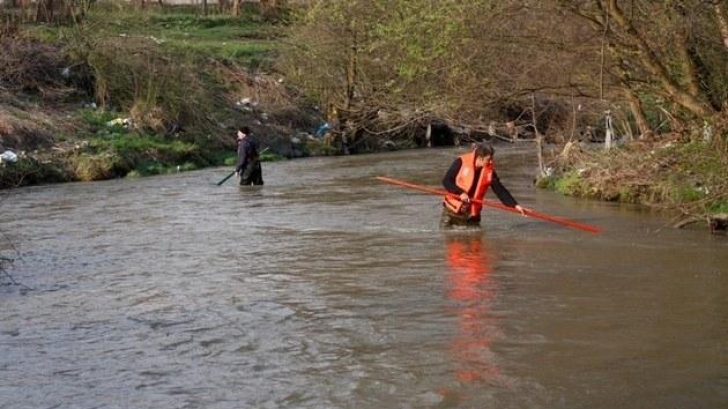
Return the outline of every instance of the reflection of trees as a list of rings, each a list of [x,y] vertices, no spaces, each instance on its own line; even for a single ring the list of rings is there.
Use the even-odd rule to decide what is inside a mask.
[[[6,257],[0,252],[0,276],[7,278],[10,284],[22,287],[25,289],[31,289],[31,288],[23,284],[16,281],[11,274],[7,271],[6,267],[11,264],[14,260],[11,258]],[[4,231],[0,228],[0,240],[7,242],[2,246],[3,248],[7,247],[11,250],[18,256],[21,256],[18,250],[10,239]],[[0,208],[2,208],[3,202],[10,196],[6,195],[4,196],[0,196]],[[0,280],[0,285],[3,284]]]
[[[490,275],[492,259],[487,250],[486,244],[481,237],[471,237],[467,238],[453,238],[447,242],[447,261],[449,269],[449,285],[448,296],[453,302],[455,307],[454,312],[458,315],[459,330],[451,344],[457,378],[462,382],[483,381],[494,381],[500,376],[499,371],[492,359],[491,344],[497,332],[495,319],[489,315],[490,306],[494,298],[494,283]]]

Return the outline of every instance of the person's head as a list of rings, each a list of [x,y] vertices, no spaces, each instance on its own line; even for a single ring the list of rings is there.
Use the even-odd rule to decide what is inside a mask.
[[[243,126],[239,128],[238,127],[237,138],[239,140],[241,140],[250,134],[250,128],[247,126]]]
[[[493,161],[494,151],[493,147],[491,145],[484,143],[480,143],[475,148],[475,153],[476,159],[475,164],[476,168],[478,168],[491,165]]]

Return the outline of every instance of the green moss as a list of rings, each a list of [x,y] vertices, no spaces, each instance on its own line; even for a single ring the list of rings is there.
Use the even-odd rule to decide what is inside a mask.
[[[284,160],[286,159],[284,156],[268,151],[264,152],[260,155],[260,161],[263,162],[272,162]],[[235,163],[234,161],[233,164]]]
[[[620,186],[618,190],[618,196],[617,200],[621,202],[634,203],[638,202],[639,196],[638,192],[636,192],[628,186]]]
[[[728,201],[720,201],[715,203],[714,203],[708,207],[708,212],[711,213],[715,214],[722,213],[728,213]]]
[[[696,201],[704,199],[707,195],[703,191],[698,189],[694,187],[681,184],[673,187],[671,191],[671,200],[675,203],[687,203]]]
[[[561,177],[556,179],[554,183],[554,187],[556,191],[565,195],[578,195],[582,191],[581,184],[581,179],[578,172],[574,171],[570,171],[563,174]]]
[[[232,156],[225,158],[225,159],[222,164],[226,166],[233,166],[236,164],[237,158],[236,156]]]
[[[153,154],[168,157],[182,157],[190,154],[195,151],[196,147],[192,144],[178,140],[169,140],[157,135],[133,133],[125,134],[113,134],[107,137],[95,138],[91,143],[94,148],[100,151],[115,151],[124,154]]]
[[[550,190],[555,190],[555,184],[558,179],[557,177],[553,176],[546,176],[548,177],[543,177],[536,180],[536,186],[539,188]]]

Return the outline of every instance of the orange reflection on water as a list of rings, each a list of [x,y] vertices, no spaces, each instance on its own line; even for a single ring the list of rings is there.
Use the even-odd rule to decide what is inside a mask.
[[[452,312],[458,316],[458,332],[451,344],[451,349],[454,360],[456,376],[461,382],[486,381],[494,381],[501,375],[493,360],[493,355],[490,348],[493,339],[497,332],[496,319],[489,314],[490,308],[495,296],[494,287],[495,283],[491,276],[492,260],[484,240],[480,237],[454,237],[447,240],[447,256],[449,287],[446,295],[453,301],[454,308]]]

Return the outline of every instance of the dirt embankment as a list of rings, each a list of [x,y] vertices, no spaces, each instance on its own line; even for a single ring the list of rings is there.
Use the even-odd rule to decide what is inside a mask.
[[[18,161],[0,163],[0,188],[67,181],[104,179],[134,175],[162,173],[172,169],[186,170],[232,163],[235,153],[235,128],[242,125],[251,125],[270,157],[288,157],[306,155],[308,138],[298,136],[302,132],[310,133],[321,123],[320,114],[310,104],[286,87],[282,79],[269,74],[252,72],[246,68],[229,62],[206,59],[185,59],[165,53],[150,40],[142,38],[120,38],[96,42],[93,48],[75,56],[64,45],[44,43],[16,32],[5,32],[0,37],[0,145],[0,155],[8,149],[18,155]]]

